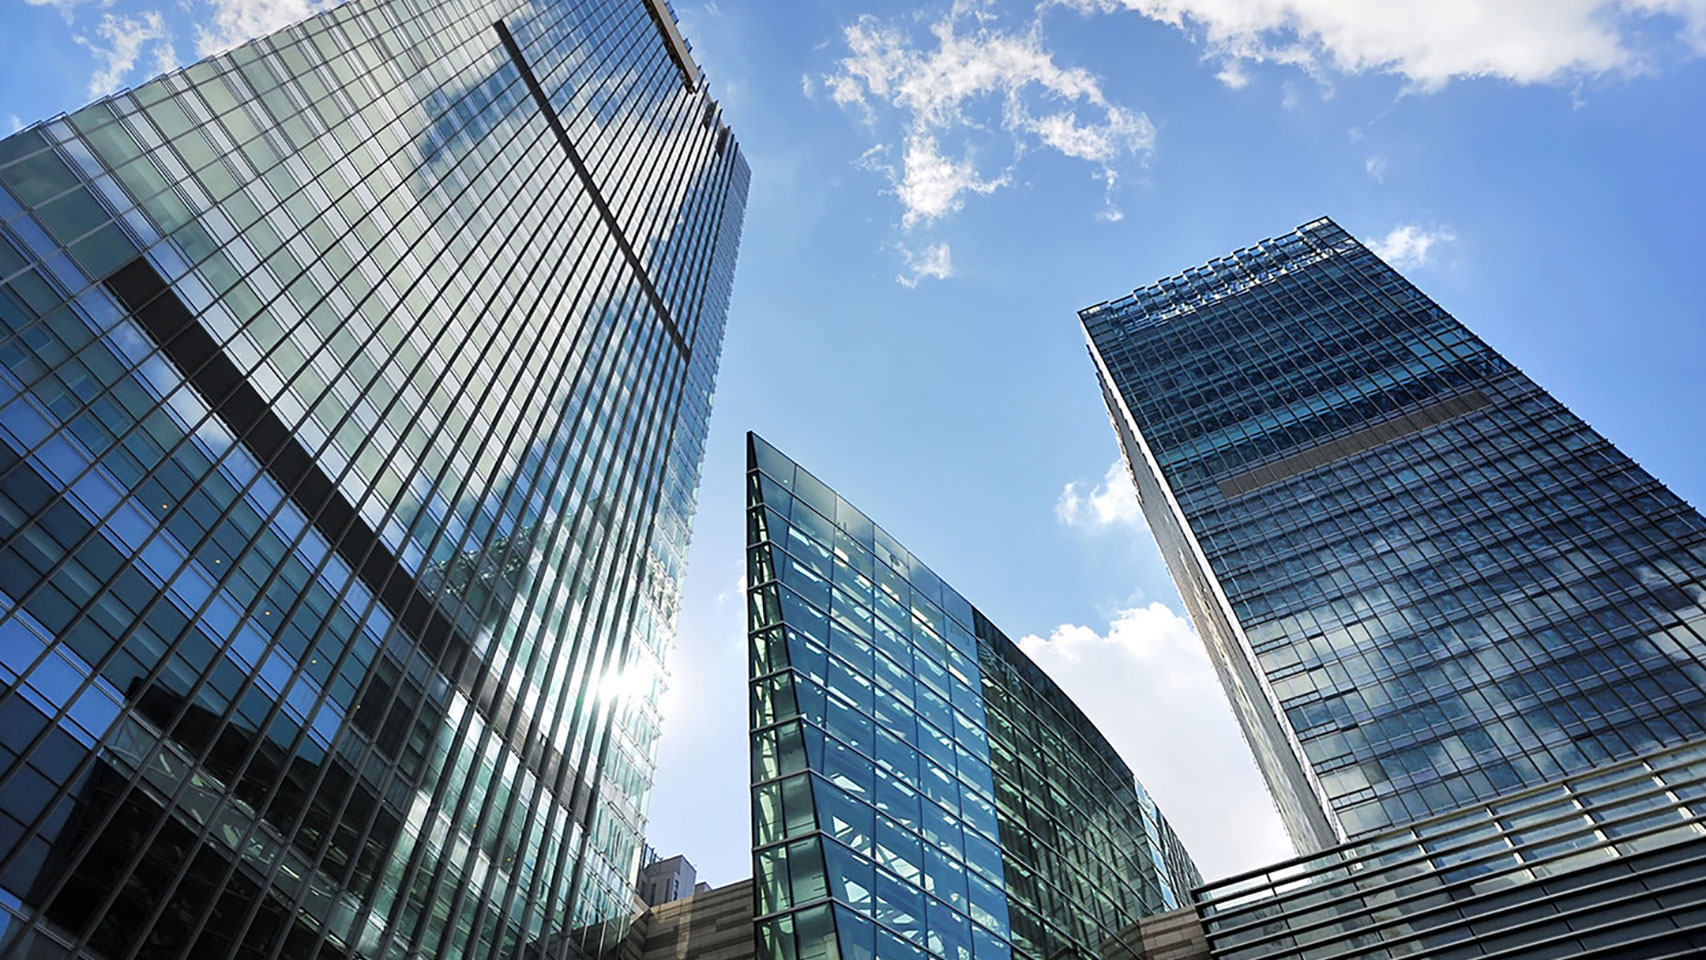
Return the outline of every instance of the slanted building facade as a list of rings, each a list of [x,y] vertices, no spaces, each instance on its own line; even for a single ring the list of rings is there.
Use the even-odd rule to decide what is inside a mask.
[[[958,960],[1144,957],[1137,919],[1184,905],[1201,877],[1165,819],[1102,735],[1037,666],[984,615],[867,516],[759,437],[748,435],[748,555],[754,847],[758,953],[762,960]]]
[[[1307,853],[1706,735],[1706,519],[1332,221],[1323,219],[1080,313],[1103,393],[1150,526],[1298,849]]]
[[[1204,885],[1194,893],[1204,941],[1215,960],[1296,958],[1652,958],[1696,955],[1706,948],[1706,524],[1696,512],[1332,221],[1324,219],[1080,313],[1107,407],[1155,537],[1300,853],[1298,859]]]

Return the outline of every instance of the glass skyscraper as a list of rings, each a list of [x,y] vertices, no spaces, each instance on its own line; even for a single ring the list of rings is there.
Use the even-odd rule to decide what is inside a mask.
[[[1080,312],[1103,392],[1150,525],[1300,852],[1310,852],[1700,737],[1706,724],[1706,524],[1697,513],[1338,226],[1325,219]]]
[[[761,439],[748,434],[748,555],[754,851],[759,960],[1046,960],[1143,957],[1138,918],[1184,906],[1201,877],[1164,818],[1111,746],[1055,684],[989,620],[867,516]]]
[[[503,2],[354,0],[291,28],[0,140],[0,957],[554,958],[596,953],[629,914],[657,732],[655,696],[672,629],[749,173],[662,0]]]

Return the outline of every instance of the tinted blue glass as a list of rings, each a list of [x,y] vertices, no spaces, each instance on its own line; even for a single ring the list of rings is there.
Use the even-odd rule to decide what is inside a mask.
[[[1310,850],[1702,734],[1706,714],[1706,521],[1332,221],[1323,220],[1081,313],[1109,405],[1152,528],[1297,843]]]
[[[757,437],[749,437],[749,550],[756,552],[751,594],[755,870],[771,877],[784,849],[791,866],[799,843],[823,850],[838,931],[805,926],[797,918],[821,905],[773,882],[760,906],[759,933],[769,958],[828,954],[889,960],[976,960],[1094,954],[1140,916],[1177,907],[1200,877],[1171,830],[1103,737],[1022,652],[928,568],[826,486]],[[799,689],[820,679],[827,688],[825,713],[807,719],[825,749],[810,761],[814,818],[796,819],[777,793],[783,736],[793,723],[767,707],[780,682]],[[788,661],[774,656],[777,631],[828,631],[828,657],[817,644],[788,644]],[[784,519],[768,501],[790,483],[797,496]],[[827,566],[807,567],[800,555],[823,557]]]
[[[488,957],[596,949],[627,922],[655,743],[662,660],[671,633],[749,173],[660,4],[359,1],[0,141],[0,706],[7,738],[0,782],[0,956],[206,956]]]

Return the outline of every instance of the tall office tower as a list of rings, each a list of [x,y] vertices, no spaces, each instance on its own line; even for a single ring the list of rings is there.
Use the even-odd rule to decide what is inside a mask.
[[[748,434],[748,555],[753,801],[758,956],[763,960],[977,960],[1143,957],[1138,918],[1179,907],[1202,879],[1166,821],[1110,745],[1057,686],[983,615],[869,518],[761,439]]]
[[[1080,313],[1106,402],[1151,527],[1298,848],[1307,852],[1700,736],[1706,716],[1706,525],[1699,515],[1338,226],[1322,220]]]
[[[671,630],[749,173],[661,0],[499,2],[354,0],[293,27],[0,141],[0,355],[0,920],[0,957],[560,957],[595,952],[629,913],[657,725],[653,695]]]

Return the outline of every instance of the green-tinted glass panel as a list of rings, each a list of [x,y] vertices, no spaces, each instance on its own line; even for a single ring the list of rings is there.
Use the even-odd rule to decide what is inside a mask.
[[[0,139],[0,378],[0,954],[124,958],[407,957],[422,960],[611,955],[631,916],[663,690],[749,179],[745,160],[699,76],[676,65],[663,3],[368,0],[298,6],[315,17]],[[769,754],[779,773],[802,774],[807,740],[796,727]],[[776,714],[796,711],[791,685],[778,683],[768,701]],[[779,785],[774,824],[790,822]]]
[[[815,818],[788,826],[812,831],[821,847],[777,846],[784,833],[761,822],[753,835],[762,863],[819,850],[842,954],[879,960],[964,960],[1095,955],[1101,944],[1144,915],[1174,907],[1195,871],[1166,865],[1171,833],[1111,748],[1031,661],[951,588],[848,502],[757,437],[750,437],[749,488],[766,525],[749,527],[755,545],[765,541],[776,584],[755,583],[754,675],[754,770],[762,778],[781,770],[783,731],[803,730]],[[757,653],[780,645],[768,606],[774,602],[786,637],[786,664],[803,724],[776,713],[776,682],[761,671],[784,668],[774,655]],[[771,810],[773,784],[755,789],[755,804]]]

